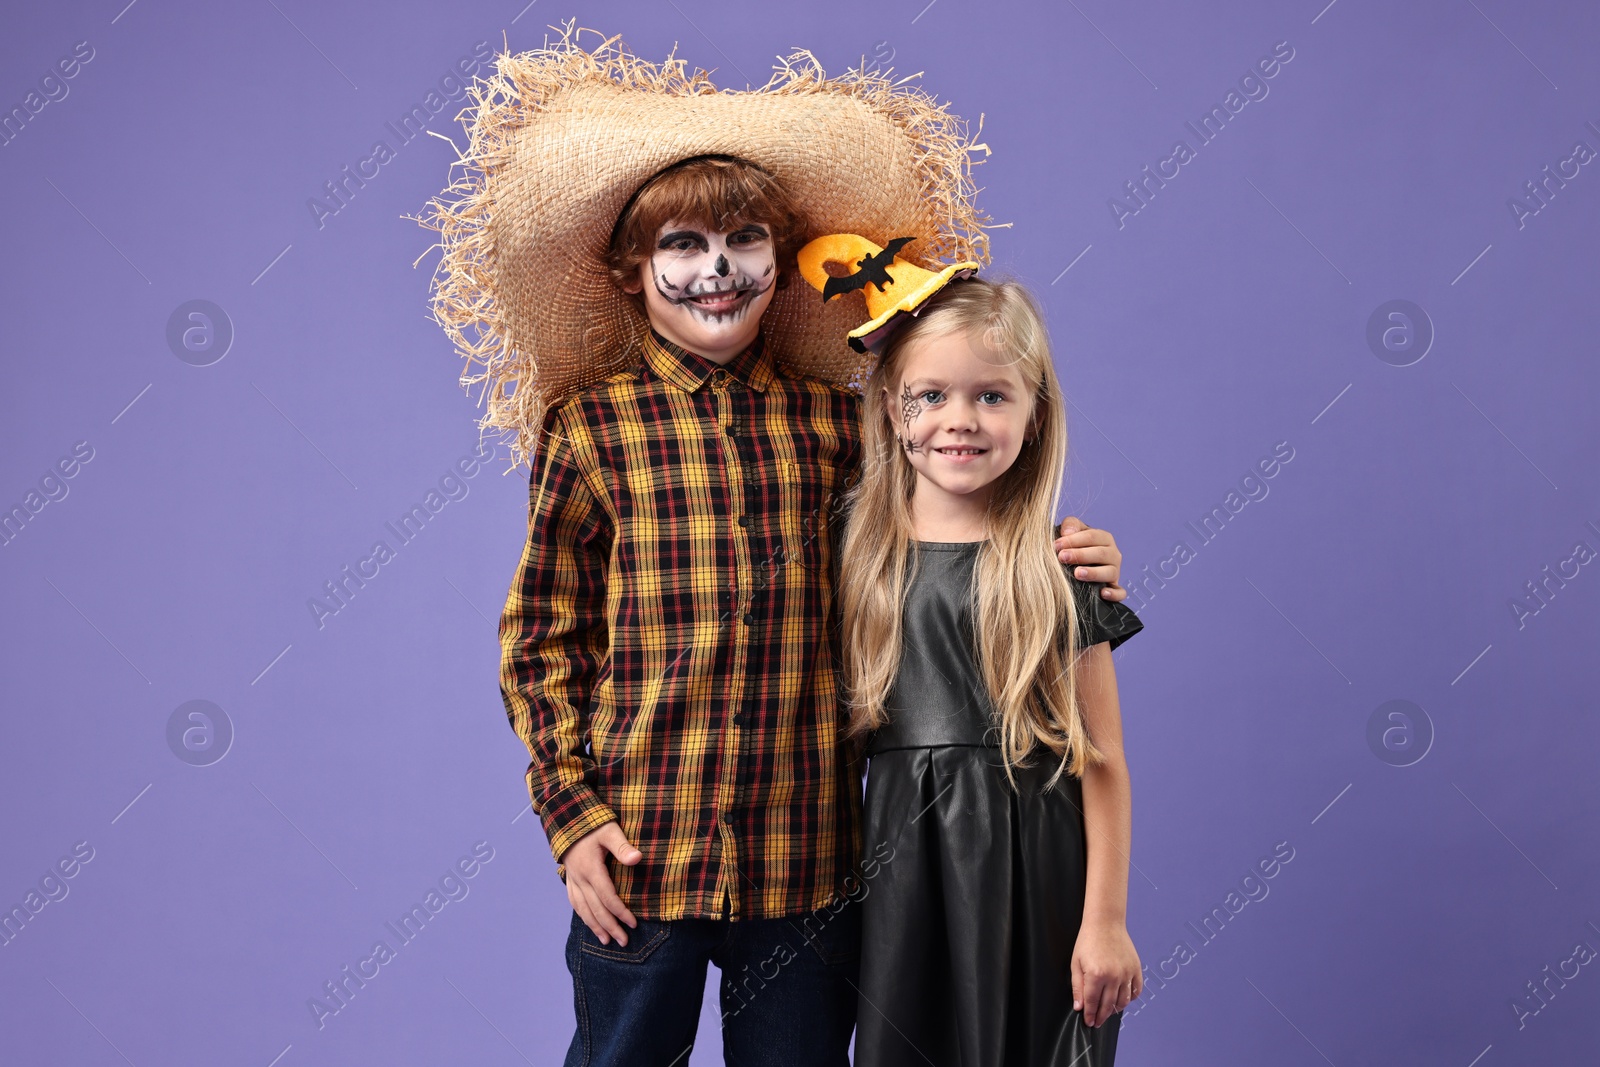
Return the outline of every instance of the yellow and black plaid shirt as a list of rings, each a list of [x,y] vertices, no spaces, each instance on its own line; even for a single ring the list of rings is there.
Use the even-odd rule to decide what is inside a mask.
[[[859,770],[840,743],[845,716],[836,675],[836,624],[832,616],[835,537],[829,519],[859,464],[859,399],[823,381],[781,376],[761,338],[722,368],[650,331],[638,366],[591,387],[553,412],[530,473],[530,533],[500,624],[502,694],[512,726],[531,751],[528,788],[557,859],[580,837],[614,818],[644,858],[634,867],[610,864],[618,893],[643,918],[769,918],[811,911],[832,900],[858,858],[860,843]]]

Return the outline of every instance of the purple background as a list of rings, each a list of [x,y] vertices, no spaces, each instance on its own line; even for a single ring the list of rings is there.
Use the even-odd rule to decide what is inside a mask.
[[[1588,1062],[1600,1037],[1600,966],[1533,1000],[1526,984],[1556,973],[1581,941],[1600,948],[1593,700],[1600,568],[1586,565],[1518,616],[1511,602],[1600,536],[1594,409],[1599,165],[1586,165],[1520,226],[1507,202],[1582,141],[1600,150],[1600,14],[1587,4],[1444,3],[1014,4],[900,1],[868,5],[585,4],[579,18],[658,60],[672,47],[732,88],[765,81],[774,54],[808,46],[833,74],[867,56],[910,74],[982,129],[995,154],[976,173],[995,220],[994,261],[1041,292],[1072,403],[1069,509],[1117,533],[1130,585],[1186,541],[1195,555],[1142,602],[1147,631],[1117,654],[1136,804],[1129,928],[1153,977],[1125,1020],[1121,1064],[1545,1064]],[[573,4],[180,4],[115,0],[8,10],[0,40],[0,108],[10,110],[81,40],[95,55],[0,151],[7,219],[0,506],[16,505],[80,440],[94,455],[0,551],[5,697],[0,905],[10,910],[77,841],[95,855],[0,951],[0,1059],[21,1064],[557,1063],[571,1033],[571,989],[561,954],[569,909],[521,779],[526,756],[499,703],[495,622],[525,534],[526,474],[492,462],[406,546],[387,532],[478,440],[458,361],[426,311],[433,235],[406,219],[447,181],[448,144],[387,129],[480,41],[532,48]],[[495,858],[320,1031],[307,1005],[479,840]],[[225,359],[194,367],[168,346],[168,317],[190,299],[215,301],[237,332]],[[236,735],[222,761],[194,767],[168,747],[167,720],[190,699],[220,705]],[[1281,40],[1295,54],[1209,145],[1187,130]],[[1368,318],[1395,298],[1418,304],[1437,334],[1424,358],[1368,346]],[[398,556],[319,629],[306,603],[381,537]],[[1295,857],[1208,943],[1191,930],[1280,841]],[[1190,529],[1281,441],[1294,455],[1208,544]],[[1120,228],[1107,203],[1181,137],[1196,156]],[[320,228],[307,203],[382,138],[397,155]],[[712,999],[690,1064],[721,1061]],[[1417,708],[1382,740],[1368,726],[1391,699]],[[450,104],[431,127],[461,141]]]

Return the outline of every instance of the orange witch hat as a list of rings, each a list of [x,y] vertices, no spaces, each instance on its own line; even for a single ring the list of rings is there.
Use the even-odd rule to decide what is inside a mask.
[[[898,256],[899,250],[915,238],[898,236],[882,248],[860,235],[840,232],[813,239],[797,253],[797,266],[805,280],[822,293],[824,303],[836,296],[859,290],[864,295],[868,320],[847,333],[847,343],[857,352],[878,352],[886,340],[906,318],[917,315],[928,300],[952,280],[974,276],[980,264],[965,260],[931,271]],[[830,274],[825,267],[830,263],[852,266],[856,269],[845,275]]]

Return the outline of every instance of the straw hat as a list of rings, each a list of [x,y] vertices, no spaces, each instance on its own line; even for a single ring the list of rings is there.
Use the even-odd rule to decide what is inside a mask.
[[[886,244],[896,236],[914,236],[916,256],[988,262],[987,217],[975,208],[970,154],[989,149],[968,135],[966,124],[921,90],[864,67],[828,79],[809,50],[779,58],[767,85],[749,91],[718,90],[707,75],[671,55],[659,65],[634,57],[618,39],[567,24],[544,49],[496,56],[496,74],[469,87],[473,101],[461,115],[469,143],[453,165],[464,169],[416,222],[439,232],[442,257],[433,278],[432,313],[466,361],[462,386],[482,383],[488,406],[479,428],[503,431],[515,462],[525,462],[536,447],[545,412],[583,388],[635,363],[648,320],[609,279],[605,259],[613,227],[629,198],[649,178],[682,159],[705,154],[733,154],[766,168],[783,183],[815,233],[851,232]],[[778,290],[763,319],[762,331],[785,369],[848,385],[862,380],[868,360],[844,340],[858,318],[843,301],[823,302],[801,285]],[[583,32],[604,38],[590,51],[577,44]]]
[[[891,334],[909,318],[918,314],[927,301],[953,279],[972,277],[981,264],[970,260],[949,264],[936,271],[927,270],[899,256],[898,251],[915,239],[907,236],[896,237],[884,249],[857,233],[826,234],[809,242],[797,252],[797,266],[805,280],[822,293],[823,302],[856,290],[863,293],[869,320],[847,332],[847,342],[854,351],[878,353]],[[851,266],[856,269],[842,276],[829,273],[828,262]]]

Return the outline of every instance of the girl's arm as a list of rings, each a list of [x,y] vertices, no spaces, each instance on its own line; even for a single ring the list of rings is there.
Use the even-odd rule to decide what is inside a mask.
[[[1083,919],[1072,961],[1074,1008],[1081,1008],[1086,1025],[1098,1026],[1142,992],[1141,964],[1126,927],[1129,856],[1131,845],[1131,786],[1125,758],[1116,681],[1109,644],[1100,642],[1083,651],[1076,666],[1080,704],[1088,732],[1106,760],[1087,771],[1081,780],[1087,854],[1087,876]]]

